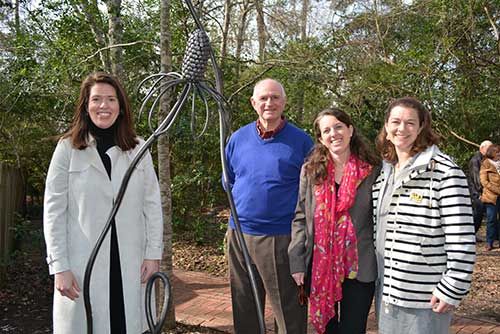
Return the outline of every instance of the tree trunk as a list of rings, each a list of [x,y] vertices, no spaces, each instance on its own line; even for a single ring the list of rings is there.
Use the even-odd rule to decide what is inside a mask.
[[[106,2],[108,10],[108,31],[109,45],[114,45],[122,43],[123,29],[121,19],[121,0],[108,0]],[[124,81],[123,56],[123,47],[112,47],[110,51],[111,69],[113,74],[119,78],[122,82]]]
[[[386,62],[389,60],[387,51],[385,45],[384,39],[384,35],[381,31],[380,24],[379,19],[380,21],[380,17],[378,9],[378,4],[377,0],[373,0],[373,7],[374,13],[373,17],[375,18],[375,23],[377,35],[378,41],[379,39],[380,47],[383,52],[383,58]]]
[[[247,20],[248,14],[251,8],[251,4],[249,0],[244,0],[241,6],[241,12],[236,39],[236,43],[235,58],[237,62],[236,73],[236,77],[239,77],[241,53],[245,39],[245,33],[247,25]]]
[[[302,7],[300,17],[300,39],[303,44],[307,44],[307,31],[309,8],[309,0],[302,0]],[[298,89],[297,96],[297,102],[296,106],[297,114],[297,121],[301,126],[304,116],[304,109],[305,93],[305,89]],[[303,73],[296,77],[299,81],[299,88],[300,86],[300,82],[304,82],[305,79]]]
[[[226,56],[227,56],[227,51],[228,35],[230,26],[230,22],[232,7],[233,7],[232,0],[225,0],[224,5],[224,20],[222,32],[221,49],[221,69],[224,65]]]
[[[305,42],[307,37],[308,13],[309,15],[309,0],[303,0],[302,3],[301,15],[300,16],[301,34],[300,38],[302,42]]]
[[[100,24],[99,10],[96,3],[91,4],[86,0],[82,0],[80,4],[82,8],[81,10],[75,3],[73,6],[75,11],[83,14],[93,34],[96,43],[98,48],[103,48],[107,46],[106,38]],[[103,71],[110,72],[112,71],[111,65],[111,61],[109,57],[109,50],[104,50],[99,53]]]
[[[15,28],[16,34],[19,34],[20,32],[20,23],[19,8],[19,4],[20,0],[16,0],[15,3],[15,9],[14,7],[15,13],[14,12],[15,20]]]
[[[264,0],[255,0],[254,2],[257,14],[256,17],[258,34],[259,50],[259,61],[264,63],[265,57],[266,35],[266,30],[264,17],[263,4]]]
[[[163,237],[164,241],[164,251],[160,269],[161,271],[166,273],[170,281],[173,282],[172,245],[172,214],[170,164],[170,152],[168,135],[167,134],[160,137],[158,143],[158,168],[164,227]],[[160,21],[160,44],[161,66],[162,72],[166,73],[172,71],[171,44],[170,0],[161,0]],[[163,120],[169,112],[172,98],[168,92],[161,97],[159,116],[160,120]],[[175,328],[175,312],[173,298],[173,290],[170,299],[171,297],[171,307],[167,315],[167,319],[165,325],[165,329],[170,329]],[[159,301],[163,301],[163,290],[158,296]]]

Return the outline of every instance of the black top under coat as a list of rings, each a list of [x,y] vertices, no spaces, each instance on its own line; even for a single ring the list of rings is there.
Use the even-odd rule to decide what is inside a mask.
[[[106,129],[99,128],[92,122],[88,122],[90,123],[89,130],[92,135],[96,140],[98,153],[102,161],[110,179],[111,179],[111,162],[110,157],[106,153],[110,148],[116,145],[115,136],[116,122],[110,127]]]

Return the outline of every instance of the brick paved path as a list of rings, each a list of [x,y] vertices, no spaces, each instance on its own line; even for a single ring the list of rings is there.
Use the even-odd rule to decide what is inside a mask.
[[[176,320],[186,324],[197,325],[212,328],[229,333],[233,333],[232,322],[232,316],[229,283],[226,278],[214,277],[204,273],[187,271],[175,270],[173,279]],[[500,334],[500,324],[465,317],[455,316],[449,334]],[[367,329],[367,334],[377,334],[375,316],[372,309],[369,317]],[[274,333],[272,313],[270,308],[266,308],[265,312],[266,316],[266,325],[268,333]]]

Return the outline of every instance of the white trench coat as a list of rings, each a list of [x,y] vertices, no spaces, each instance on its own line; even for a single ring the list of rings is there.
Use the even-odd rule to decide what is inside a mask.
[[[124,152],[116,145],[107,151],[112,163],[111,181],[96,148],[95,140],[90,136],[88,147],[83,150],[73,149],[69,137],[59,142],[53,155],[47,175],[44,202],[44,231],[47,248],[47,259],[50,274],[71,270],[75,276],[81,291],[83,287],[84,270],[91,252],[106,222],[118,191],[124,174],[135,154],[144,142],[143,140],[132,150]],[[145,286],[140,283],[140,268],[144,259],[161,259],[163,247],[162,238],[163,227],[159,187],[149,151],[141,161],[133,173],[124,197],[115,219],[120,254],[127,333],[133,334],[142,333],[146,326],[144,307],[144,294]],[[106,334],[110,332],[109,309],[110,233],[108,233],[97,257],[92,274],[90,285],[90,295],[92,306],[94,326],[94,334]],[[54,334],[86,334],[86,320],[82,291],[77,299],[72,301],[55,290],[53,316]]]

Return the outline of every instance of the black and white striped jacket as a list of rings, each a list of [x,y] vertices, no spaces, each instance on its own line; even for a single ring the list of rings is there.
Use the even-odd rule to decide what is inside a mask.
[[[411,171],[405,179],[394,185],[385,237],[383,301],[403,307],[420,308],[430,308],[430,301],[433,293],[439,299],[456,306],[467,293],[470,287],[475,256],[475,237],[470,198],[466,176],[452,160],[435,146],[431,146],[426,151],[421,152],[410,167]],[[372,187],[375,230],[377,230],[379,194],[383,194],[391,166],[384,161],[382,171]]]

